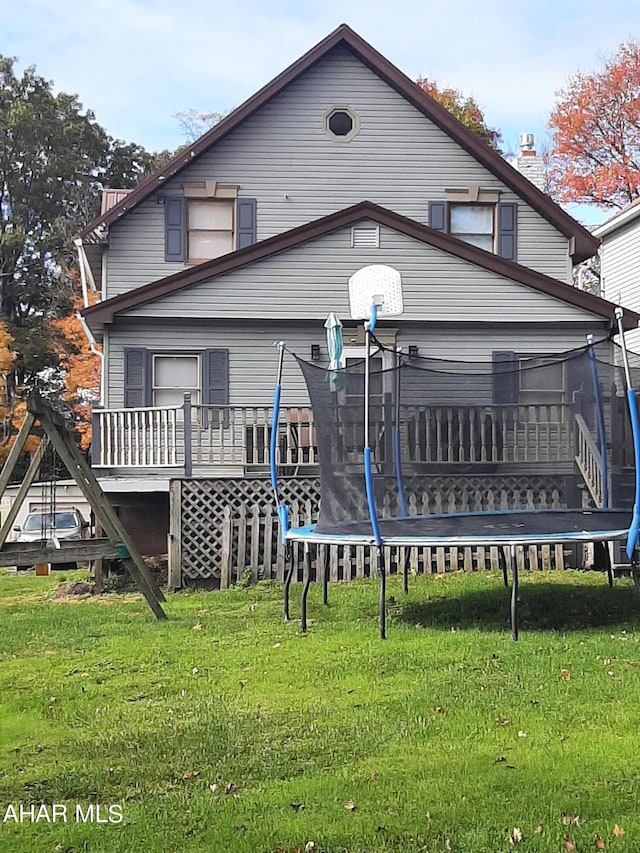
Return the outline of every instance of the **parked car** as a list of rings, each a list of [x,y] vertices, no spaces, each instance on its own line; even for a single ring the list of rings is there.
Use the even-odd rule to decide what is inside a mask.
[[[53,539],[60,541],[83,539],[90,537],[90,524],[76,507],[52,512],[40,511],[34,511],[28,514],[23,527],[17,526],[13,528],[16,542],[23,543],[46,542]],[[54,564],[62,568],[72,564],[62,562]],[[18,566],[18,569],[30,568],[27,566]]]

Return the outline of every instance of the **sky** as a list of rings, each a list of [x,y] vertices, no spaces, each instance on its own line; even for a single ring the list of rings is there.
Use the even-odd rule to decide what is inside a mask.
[[[640,36],[640,2],[634,0],[476,0],[396,0],[382,4],[377,0],[236,0],[76,0],[18,0],[7,5],[0,17],[0,54],[17,57],[19,70],[31,64],[59,90],[74,93],[112,136],[155,150],[175,148],[187,140],[175,114],[188,109],[224,113],[240,104],[340,24],[348,24],[411,78],[426,76],[473,96],[483,109],[488,126],[502,131],[504,151],[517,151],[520,133],[534,132],[538,149],[552,144],[547,125],[556,91],[563,88],[574,73],[595,71],[623,40]],[[608,214],[582,206],[569,210],[585,224],[598,224]]]

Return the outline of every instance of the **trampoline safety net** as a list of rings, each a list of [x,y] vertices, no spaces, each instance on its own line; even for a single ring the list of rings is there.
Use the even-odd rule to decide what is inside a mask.
[[[589,488],[576,488],[576,458],[582,452],[595,456],[608,446],[621,466],[633,464],[632,436],[627,408],[622,354],[617,346],[608,340],[578,350],[524,357],[508,351],[493,353],[491,362],[469,362],[412,357],[378,345],[370,360],[368,445],[371,449],[375,509],[379,519],[400,519],[423,514],[427,502],[419,497],[430,492],[434,476],[448,474],[488,475],[509,471],[516,474],[528,467],[565,475],[575,485],[557,494],[557,508],[580,509],[589,504]],[[306,380],[314,417],[321,484],[320,512],[316,529],[318,533],[347,533],[370,520],[365,484],[364,457],[365,439],[364,360],[333,371],[296,358]],[[640,357],[630,352],[633,386],[640,377]],[[480,499],[470,511],[493,510]]]

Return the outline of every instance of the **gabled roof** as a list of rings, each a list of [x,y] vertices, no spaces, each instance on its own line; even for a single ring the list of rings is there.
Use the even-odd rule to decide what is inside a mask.
[[[366,201],[350,207],[221,257],[211,260],[99,303],[82,311],[90,325],[98,326],[112,321],[115,315],[264,259],[365,219],[371,220],[485,269],[607,319],[613,323],[616,306],[606,300],[483,250],[370,202]],[[640,314],[626,310],[624,320],[626,329],[636,328],[640,320]]]
[[[116,205],[90,223],[80,235],[87,238],[95,229],[109,225],[127,213],[160,188],[167,180],[176,176],[199,156],[226,136],[270,100],[279,94],[305,72],[338,46],[345,47],[375,73],[525,201],[571,241],[570,252],[576,264],[597,252],[598,241],[584,228],[477,136],[356,33],[345,23],[335,30],[191,145],[172,158],[166,166],[144,181]]]

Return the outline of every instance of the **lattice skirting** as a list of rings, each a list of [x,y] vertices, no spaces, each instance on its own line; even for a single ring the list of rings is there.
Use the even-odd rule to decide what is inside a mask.
[[[263,478],[244,479],[197,479],[174,481],[171,493],[172,547],[170,551],[170,584],[175,587],[204,582],[225,587],[234,583],[249,569],[253,577],[282,579],[284,571],[284,547],[280,541],[277,517],[270,482]],[[411,514],[500,509],[560,508],[566,505],[564,496],[565,478],[561,476],[469,476],[430,477],[428,492],[420,481],[410,481],[405,490]],[[392,572],[403,566],[408,559],[412,572],[442,572],[462,568],[470,570],[498,567],[498,548],[399,548],[387,550],[387,564]],[[316,521],[319,500],[319,478],[289,478],[279,481],[280,496],[289,506],[292,527]],[[328,555],[320,548],[319,561],[329,560],[331,580],[348,580],[370,574],[368,547],[330,546]],[[564,555],[561,546],[527,549],[522,568],[564,567]],[[395,513],[394,498],[392,494],[385,507],[385,515]]]

